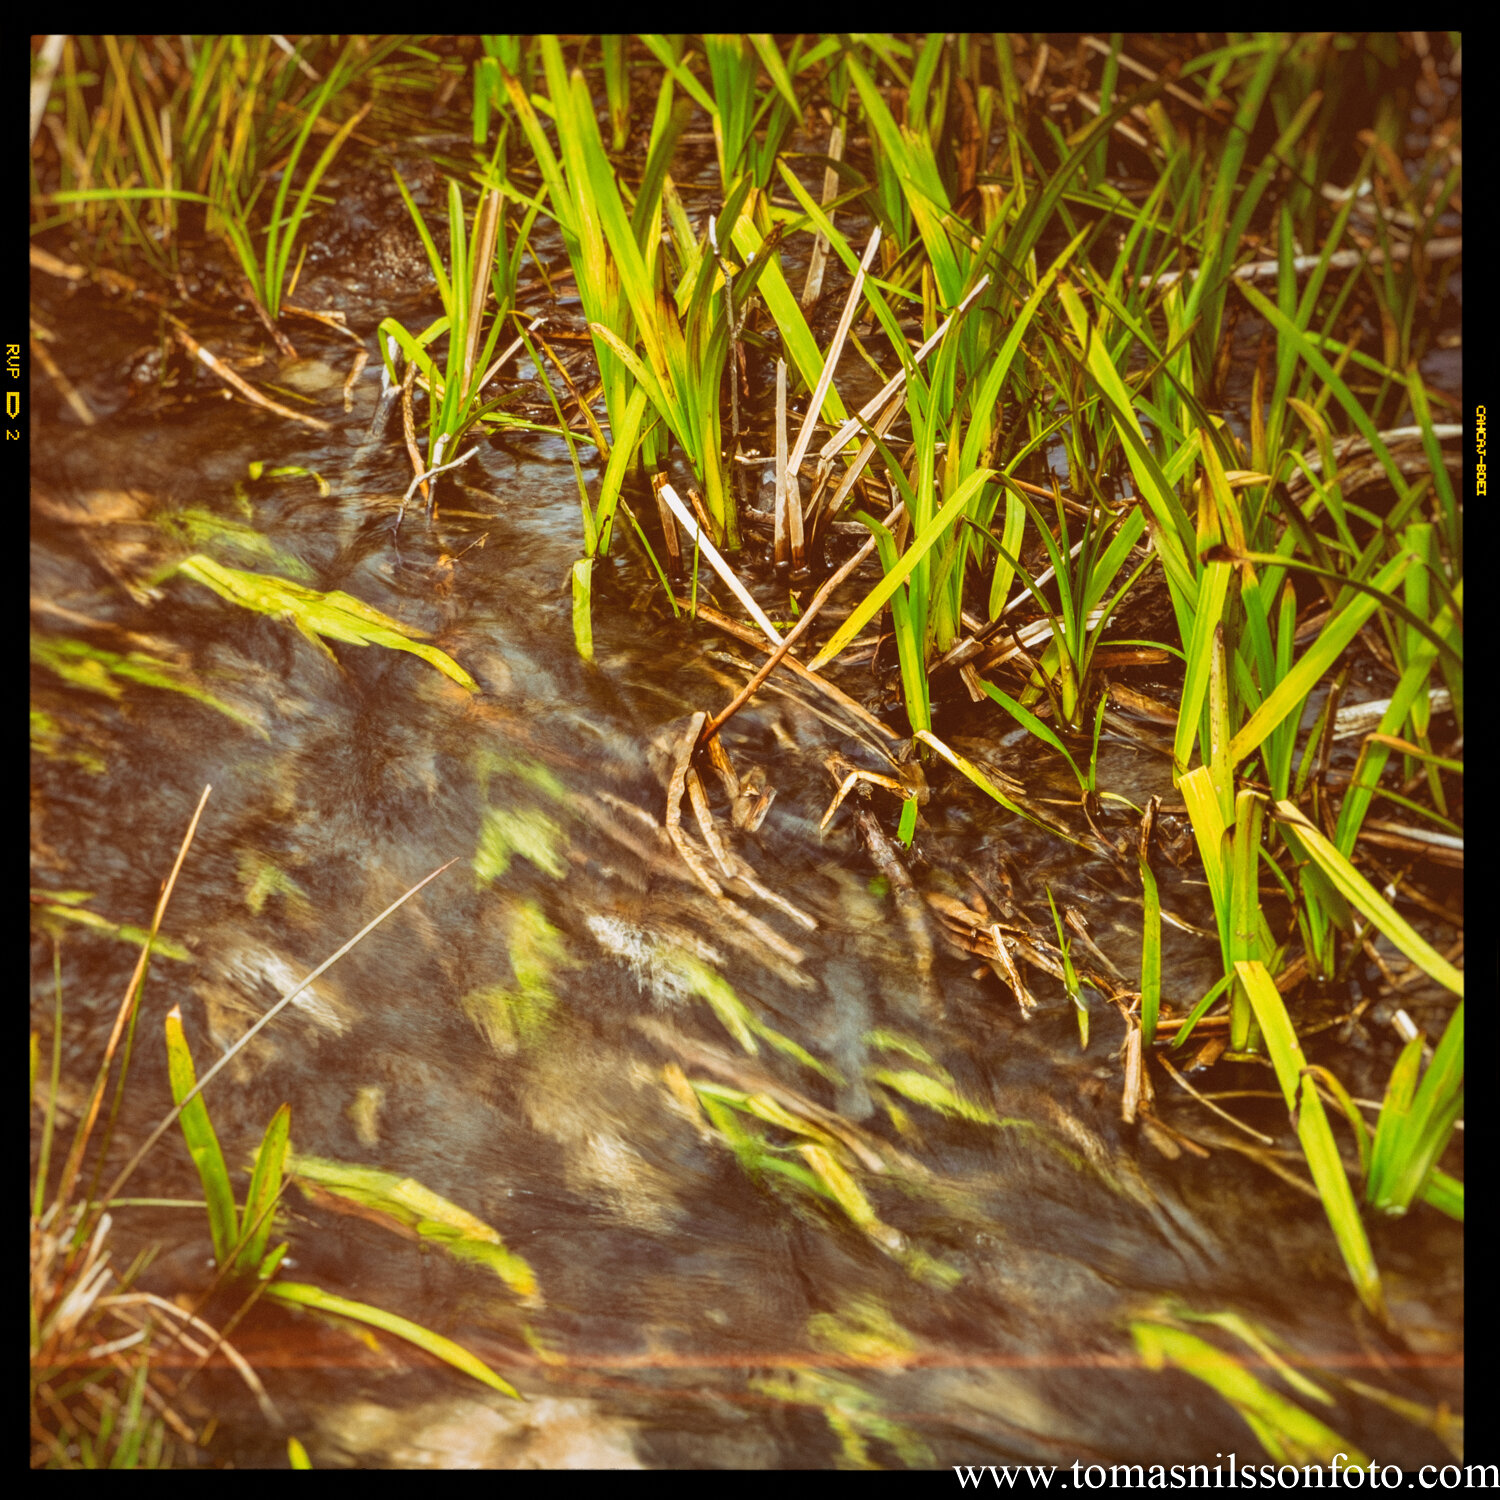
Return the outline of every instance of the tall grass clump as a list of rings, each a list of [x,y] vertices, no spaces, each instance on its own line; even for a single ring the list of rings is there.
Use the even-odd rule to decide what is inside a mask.
[[[372,43],[352,38],[333,56],[319,39],[305,38],[294,47],[269,36],[118,38],[67,38],[52,109],[44,121],[56,150],[57,187],[43,193],[33,164],[34,203],[64,211],[40,224],[78,223],[90,237],[99,260],[138,254],[163,275],[177,272],[180,239],[179,204],[201,205],[207,234],[223,238],[239,263],[251,303],[273,333],[302,261],[297,242],[316,202],[318,184],[369,106],[351,111],[337,128],[324,118],[358,81],[404,43],[399,36]],[[312,135],[321,129],[329,138],[309,167],[306,163]],[[98,77],[98,96],[83,80]]]
[[[557,136],[556,152],[533,102],[514,79],[508,81],[512,103],[541,169],[549,209],[562,231],[593,339],[610,428],[607,464],[592,514],[586,504],[585,567],[574,571],[575,613],[587,614],[592,560],[608,551],[616,506],[627,475],[637,463],[660,467],[669,437],[676,442],[702,485],[702,503],[713,530],[731,550],[741,543],[734,488],[727,483],[720,390],[738,317],[751,293],[779,279],[769,241],[760,238],[747,217],[751,183],[742,179],[711,226],[695,236],[671,191],[668,169],[677,140],[691,115],[691,101],[676,99],[671,73],[664,77],[658,93],[642,179],[629,204],[603,145],[584,75],[567,72],[556,39],[542,38],[540,48]],[[746,230],[760,253],[727,282],[715,247],[744,246]],[[669,218],[670,245],[663,243]]]
[[[1462,727],[1462,512],[1446,471],[1427,387],[1406,356],[1418,281],[1345,253],[1353,206],[1364,183],[1380,181],[1380,201],[1414,200],[1377,149],[1367,150],[1349,189],[1311,206],[1296,172],[1330,160],[1318,100],[1301,87],[1307,50],[1266,34],[1194,62],[1205,119],[1223,115],[1222,129],[1189,133],[1162,107],[1159,82],[1131,101],[1156,132],[1145,144],[1159,173],[1139,197],[1113,191],[1103,170],[1115,126],[1132,129],[1121,106],[1075,137],[1052,131],[1059,167],[1048,171],[1026,131],[1011,139],[1012,164],[1036,173],[979,226],[960,214],[959,54],[939,38],[844,57],[871,134],[871,201],[909,283],[923,285],[925,327],[969,293],[981,268],[992,284],[926,370],[907,372],[905,460],[879,442],[905,514],[896,531],[868,516],[886,574],[812,663],[821,667],[889,606],[907,716],[922,741],[936,746],[931,669],[948,654],[972,662],[1014,585],[1049,625],[1045,648],[1020,653],[1023,681],[1011,687],[979,673],[968,684],[1068,759],[1087,796],[1094,788],[1059,734],[1099,725],[1104,703],[1088,668],[1109,622],[1159,564],[1172,607],[1184,677],[1173,749],[1174,772],[1192,822],[1218,922],[1224,974],[1173,1037],[1181,1045],[1210,1005],[1227,1000],[1234,1053],[1281,1048],[1292,1023],[1269,1012],[1264,982],[1303,964],[1314,981],[1339,979],[1373,933],[1459,995],[1463,980],[1355,867],[1360,829],[1393,754],[1427,797],[1399,804],[1450,835],[1444,777],[1462,770],[1432,745],[1430,703],[1441,685]],[[1436,1167],[1462,1083],[1451,1045],[1419,1110],[1409,1061],[1393,1077],[1372,1201],[1411,1201],[1422,1183],[1444,1205],[1460,1201]],[[1378,731],[1366,740],[1351,785],[1331,807],[1322,779],[1337,693],[1308,735],[1305,716],[1373,631],[1398,680]],[[998,472],[995,448],[965,439],[963,413],[1007,407],[1022,414],[1033,443],[1061,448],[1075,499]],[[1354,1281],[1374,1311],[1384,1306],[1342,1165],[1323,1125],[1303,1141]],[[1075,233],[1073,263],[1016,331],[1021,345],[986,370],[1010,285],[1042,287],[1031,258],[1042,236]],[[1219,415],[1237,323],[1258,318],[1271,354],[1254,372],[1247,434]],[[1400,391],[1420,436],[1421,460],[1397,451],[1369,406]],[[1355,494],[1341,433],[1353,433],[1392,500],[1376,509]],[[1347,332],[1357,292],[1381,306],[1382,359]],[[1248,264],[1252,225],[1273,225],[1274,296],[1261,291]],[[1448,202],[1451,172],[1427,165],[1425,206]],[[1298,216],[1314,212],[1320,249],[1299,254]],[[953,482],[975,461],[987,471],[957,506]],[[1025,102],[1002,86],[988,106],[1020,120]],[[1027,544],[1046,557],[1043,575],[1025,566]],[[867,295],[878,310],[890,288],[876,277]],[[1287,917],[1262,897],[1265,887],[1285,895]],[[830,223],[816,226],[852,262]],[[817,207],[788,180],[810,221]]]
[[[511,420],[497,414],[501,397],[486,401],[484,391],[503,363],[521,347],[518,339],[496,358],[497,345],[510,326],[521,263],[536,214],[534,205],[517,225],[505,222],[505,197],[499,186],[482,187],[467,235],[461,187],[450,178],[448,186],[449,256],[447,266],[423,217],[398,174],[397,185],[424,244],[445,313],[415,335],[392,316],[380,323],[380,345],[386,356],[388,382],[399,385],[397,351],[415,366],[427,395],[428,433],[425,474],[452,463],[464,435],[487,419],[509,425]],[[446,357],[441,369],[429,350],[446,335]]]

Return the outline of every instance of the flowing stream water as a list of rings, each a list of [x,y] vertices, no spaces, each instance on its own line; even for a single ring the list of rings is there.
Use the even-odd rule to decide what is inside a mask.
[[[1087,1051],[1062,988],[1039,974],[1029,1020],[994,974],[940,943],[925,978],[897,904],[852,832],[862,805],[894,827],[894,797],[853,798],[820,836],[833,752],[878,770],[861,724],[794,679],[775,677],[723,736],[741,774],[759,765],[778,794],[759,832],[729,836],[766,886],[808,915],[812,930],[746,893],[716,904],[664,843],[665,778],[684,715],[720,708],[744,681],[752,655],[708,625],[672,622],[631,550],[600,568],[593,665],[574,652],[566,577],[581,548],[573,472],[556,440],[493,442],[445,489],[436,526],[409,509],[396,553],[389,528],[409,471],[393,437],[361,471],[352,459],[376,395],[368,374],[344,416],[337,370],[313,407],[340,430],[314,438],[181,378],[196,398],[155,417],[130,407],[85,428],[39,383],[33,410],[32,626],[38,637],[175,662],[240,716],[134,681],[111,697],[39,663],[31,692],[57,736],[32,762],[33,886],[92,892],[91,910],[144,927],[203,786],[214,788],[163,926],[191,958],[153,960],[119,1133],[122,1151],[169,1107],[160,1037],[164,1012],[180,1004],[201,1070],[280,995],[406,889],[448,859],[459,861],[333,968],[212,1086],[206,1097],[232,1167],[245,1161],[278,1104],[290,1102],[295,1150],[406,1175],[494,1227],[536,1275],[534,1296],[326,1200],[287,1199],[293,1276],[412,1318],[473,1348],[525,1393],[517,1404],[389,1341],[379,1353],[312,1320],[266,1311],[236,1335],[317,1464],[742,1466],[1262,1461],[1243,1418],[1198,1379],[1142,1365],[1129,1326],[1173,1307],[1252,1319],[1332,1392],[1319,1417],[1388,1464],[1445,1460],[1436,1438],[1333,1381],[1344,1376],[1428,1405],[1457,1398],[1459,1292],[1430,1269],[1458,1265],[1458,1231],[1432,1214],[1376,1231],[1402,1337],[1362,1318],[1320,1207],[1230,1149],[1168,1161],[1120,1121],[1120,1017],[1096,999]],[[918,837],[918,888],[972,902],[966,877],[1074,906],[1121,972],[1139,964],[1140,907],[1121,868],[1046,836],[935,767]],[[189,549],[162,518],[195,510],[251,526],[282,552],[282,564],[220,554],[238,566],[285,572],[290,556],[318,590],[340,589],[421,630],[479,681],[473,698],[417,657],[376,647],[320,649],[284,621],[239,610],[187,578],[151,574]],[[759,1095],[830,1132],[878,1219],[866,1224],[775,1171],[751,1175],[693,1102],[693,1082]],[[130,947],[79,928],[63,940],[66,1106],[87,1077],[135,958]],[[126,359],[150,318],[86,291],[51,306],[81,381]],[[117,1233],[170,1248],[147,1281],[170,1295],[201,1283],[208,1249],[201,1212],[120,1209]],[[196,1386],[224,1423],[212,1451],[248,1464],[284,1448],[229,1375]],[[1109,742],[1101,780],[1140,800],[1171,785],[1165,765],[1137,746]],[[1167,993],[1188,1002],[1215,977],[1216,944],[1169,932]],[[192,1198],[197,1182],[174,1131],[131,1190]],[[1069,795],[1034,744],[1012,742],[991,757],[1038,795]],[[973,1117],[947,1115],[881,1083],[901,1070],[947,1081]],[[52,945],[38,933],[32,950],[34,1024],[50,1037]],[[1206,907],[1185,873],[1165,872],[1168,904],[1201,922]],[[248,481],[250,462],[302,464],[328,481]],[[796,1164],[793,1131],[744,1119]],[[345,367],[350,344],[308,336],[304,348]],[[736,1035],[736,1001],[762,1029]]]

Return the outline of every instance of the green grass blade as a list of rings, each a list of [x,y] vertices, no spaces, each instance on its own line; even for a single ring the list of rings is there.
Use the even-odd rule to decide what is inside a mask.
[[[138,650],[122,655],[81,641],[33,635],[30,640],[30,659],[48,667],[75,688],[100,693],[118,702],[123,694],[118,682],[125,681],[185,695],[225,715],[265,739],[269,738],[265,729],[239,710],[198,686],[181,667]]]
[[[1087,779],[1081,771],[1061,738],[1043,721],[1039,719],[1026,708],[987,680],[981,678],[979,684],[984,692],[1033,735],[1061,754],[1067,762],[1081,788],[1087,786]]]
[[[1188,811],[1218,922],[1220,936],[1226,956],[1228,952],[1229,873],[1222,856],[1227,825],[1210,767],[1200,766],[1181,778],[1179,789]]]
[[[1371,582],[1370,592],[1360,591],[1330,618],[1319,634],[1288,674],[1280,681],[1232,741],[1229,752],[1231,764],[1238,765],[1261,744],[1289,714],[1298,709],[1321,677],[1325,675],[1379,605],[1379,595],[1391,592],[1414,560],[1404,553],[1390,560]]]
[[[919,808],[916,798],[909,796],[902,806],[897,837],[900,844],[905,848],[910,849],[915,830]]]
[[[239,1238],[239,1223],[234,1196],[223,1154],[201,1096],[191,1099],[179,1116],[180,1125],[205,1193],[215,1257],[221,1268],[229,1265]],[[175,1104],[180,1104],[195,1088],[197,1081],[193,1061],[183,1028],[180,1008],[174,1006],[164,1021],[170,1083]]]
[[[279,242],[268,234],[266,265],[267,310],[273,318],[279,316],[281,299],[285,289],[287,267],[300,228],[306,217],[313,193],[342,145],[362,119],[367,109],[354,113],[336,132],[312,168],[298,195]],[[283,172],[283,187],[289,185],[301,145],[300,141]],[[275,211],[279,219],[281,200],[279,196]]]
[[[1075,290],[1067,282],[1058,287],[1058,295],[1084,353],[1083,363],[1099,388],[1099,394],[1124,445],[1136,489],[1149,506],[1156,524],[1153,539],[1172,590],[1180,625],[1188,625],[1193,618],[1191,602],[1195,594],[1197,567],[1193,557],[1194,531],[1184,507],[1145,438],[1129,392],[1102,339],[1092,336],[1085,310]]]
[[[1246,281],[1238,281],[1238,288],[1254,308],[1295,350],[1324,383],[1370,446],[1372,454],[1379,460],[1399,499],[1405,500],[1410,489],[1364,405],[1328,362],[1313,341],[1268,299]]]
[[[1227,562],[1210,562],[1203,567],[1198,579],[1197,595],[1192,618],[1192,635],[1186,646],[1187,666],[1173,747],[1174,768],[1180,777],[1187,769],[1193,746],[1198,737],[1203,709],[1212,677],[1216,635],[1221,626],[1233,570]],[[1199,747],[1205,764],[1212,758],[1211,747]]]
[[[914,597],[911,589],[898,589],[891,596],[892,627],[897,643],[898,657],[908,718],[914,730],[931,730],[929,686],[926,675],[923,643],[926,632],[925,601]],[[882,522],[862,511],[857,516],[873,532],[882,566],[888,573],[897,569],[899,558],[894,537]]]
[[[1422,1051],[1422,1036],[1413,1037],[1393,1070],[1377,1126],[1367,1180],[1367,1200],[1376,1210],[1390,1214],[1404,1213],[1414,1197],[1420,1195],[1430,1172],[1446,1147],[1464,1105],[1464,1005],[1461,1001],[1448,1024],[1419,1087],[1414,1085]]]
[[[593,661],[593,642],[591,618],[591,575],[594,560],[591,556],[575,560],[571,572],[572,594],[572,622],[575,646],[580,657],[586,661]]]
[[[1340,1456],[1352,1471],[1370,1460],[1348,1440],[1255,1377],[1243,1363],[1197,1336],[1148,1319],[1131,1322],[1131,1333],[1146,1369],[1160,1370],[1171,1364],[1202,1382],[1228,1402],[1248,1423],[1268,1455],[1283,1465],[1327,1465]],[[1243,1473],[1254,1473],[1253,1466],[1244,1465]]]
[[[1423,1200],[1434,1208],[1461,1223],[1465,1219],[1464,1184],[1435,1167],[1430,1170],[1422,1191]]]
[[[1352,1190],[1329,1125],[1322,1101],[1306,1072],[1302,1050],[1281,997],[1264,963],[1252,961],[1236,963],[1236,974],[1249,999],[1269,1051],[1287,1108],[1291,1112],[1310,1170],[1352,1281],[1363,1304],[1382,1323],[1388,1321],[1380,1278]]]
[[[1143,887],[1143,926],[1141,976],[1141,1025],[1143,1046],[1150,1047],[1154,1041],[1159,1013],[1161,993],[1161,914],[1158,887],[1144,848],[1140,851],[1139,864]]]
[[[331,656],[321,637],[361,646],[377,645],[419,656],[471,693],[478,692],[478,684],[447,653],[412,638],[425,633],[407,626],[342,591],[319,592],[276,576],[228,568],[199,553],[179,563],[177,570],[239,606],[274,617],[289,619],[301,632]]]
[[[1008,797],[974,765],[939,739],[929,731],[918,730],[914,738],[932,749],[976,786],[1004,807],[1058,837],[1081,848],[1091,847],[1060,827],[1037,816]]]
[[[895,570],[887,575],[856,608],[809,665],[809,669],[816,671],[833,659],[878,612],[959,517],[970,500],[986,482],[994,477],[994,470],[981,469],[967,477],[934,517],[931,524],[911,542]]]
[[[298,1154],[291,1166],[301,1185],[309,1183],[415,1231],[425,1241],[466,1262],[483,1265],[501,1279],[517,1296],[530,1301],[538,1296],[538,1282],[532,1267],[521,1257],[508,1249],[498,1231],[455,1203],[445,1199],[415,1179],[363,1165]]]
[[[913,1102],[934,1110],[950,1118],[963,1119],[978,1124],[998,1126],[1008,1123],[983,1106],[967,1098],[958,1091],[949,1077],[938,1078],[914,1069],[878,1069],[868,1075],[873,1081],[893,1090]]]
[[[235,1260],[235,1271],[252,1273],[260,1271],[273,1225],[275,1206],[280,1195],[289,1145],[290,1105],[282,1104],[268,1126],[256,1157],[243,1217],[245,1229],[249,1231],[249,1236]]]
[[[515,1388],[476,1356],[453,1341],[406,1319],[373,1306],[334,1295],[308,1284],[279,1281],[268,1286],[265,1296],[282,1303],[353,1320],[402,1338],[494,1390],[518,1400],[523,1399]]]
[[[1274,815],[1291,842],[1314,863],[1343,897],[1362,912],[1391,943],[1427,974],[1461,997],[1464,993],[1464,975],[1426,943],[1294,804],[1283,801],[1275,805]]]

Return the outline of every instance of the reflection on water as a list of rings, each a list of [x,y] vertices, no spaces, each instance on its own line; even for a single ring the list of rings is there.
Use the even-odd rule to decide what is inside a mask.
[[[566,580],[578,543],[570,468],[490,451],[434,531],[408,515],[399,563],[388,534],[401,483],[399,464],[342,489],[349,447],[298,452],[333,485],[325,498],[308,481],[240,488],[248,461],[283,451],[285,429],[211,405],[190,424],[39,431],[31,576],[38,632],[174,663],[240,716],[139,683],[110,695],[38,667],[32,701],[58,725],[60,753],[34,763],[33,884],[94,892],[93,910],[143,923],[203,784],[215,790],[164,926],[195,961],[154,961],[127,1136],[164,1110],[156,1040],[165,1009],[181,1002],[200,1059],[219,1049],[376,912],[446,859],[461,862],[342,961],[255,1043],[209,1101],[232,1162],[246,1155],[278,1103],[290,1100],[296,1149],[407,1175],[495,1227],[537,1274],[539,1299],[526,1307],[494,1277],[321,1202],[289,1205],[300,1277],[406,1314],[475,1348],[533,1398],[525,1407],[306,1323],[271,1319],[242,1338],[319,1463],[758,1466],[1019,1461],[1169,1462],[1257,1452],[1244,1421],[1194,1379],[1140,1367],[1127,1326],[1173,1295],[1203,1311],[1238,1310],[1281,1337],[1297,1359],[1432,1403],[1444,1380],[1360,1320],[1319,1208],[1227,1153],[1166,1163],[1118,1123],[1120,1022],[1100,1007],[1084,1054],[1062,992],[1042,982],[1029,1024],[995,978],[940,947],[934,972],[941,1005],[925,1005],[902,921],[851,831],[857,798],[820,839],[830,753],[859,757],[859,736],[793,684],[763,693],[724,736],[737,766],[761,765],[779,793],[759,833],[731,836],[764,882],[815,919],[813,932],[746,894],[736,915],[706,896],[666,843],[652,742],[741,683],[716,632],[661,622],[632,558],[602,569],[595,667],[573,654]],[[284,622],[243,613],[182,578],[150,579],[175,553],[159,516],[191,507],[245,522],[334,588],[427,631],[482,684],[475,699],[409,655],[345,646],[334,661]],[[918,885],[963,899],[962,873],[1052,885],[1089,912],[1091,936],[1129,973],[1140,919],[1118,877],[950,782],[936,780]],[[69,1070],[81,1075],[133,959],[127,947],[81,934],[63,947]],[[1436,1441],[1370,1404],[1337,1393],[1323,1420],[1386,1462],[1442,1460]],[[854,1209],[806,1186],[821,1149],[858,1188]],[[1381,1248],[1396,1273],[1448,1230],[1423,1222]],[[151,1190],[192,1194],[187,1164],[163,1147]],[[1168,954],[1180,977],[1214,955],[1180,934]],[[248,1460],[261,1452],[251,1419],[222,1440]],[[1142,751],[1118,747],[1118,775],[1154,776]],[[135,1227],[189,1241],[200,1226],[156,1219]],[[1453,1326],[1437,1317],[1423,1353],[1451,1353]],[[50,949],[34,952],[38,1007],[50,992]],[[1032,747],[1011,772],[1041,775]]]

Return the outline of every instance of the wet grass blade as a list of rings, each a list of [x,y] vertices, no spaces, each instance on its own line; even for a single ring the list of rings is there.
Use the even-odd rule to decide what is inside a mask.
[[[930,732],[918,730],[914,737],[932,749],[981,790],[1009,810],[1062,839],[1092,852],[1092,847],[1060,827],[1027,810],[1007,796],[973,764]]]
[[[1274,814],[1284,833],[1297,852],[1314,863],[1342,897],[1364,914],[1386,938],[1429,976],[1461,997],[1464,993],[1464,974],[1439,954],[1405,921],[1358,871],[1294,804],[1283,801],[1275,805]]]
[[[925,611],[913,597],[913,590],[909,587],[896,589],[890,598],[892,631],[895,636],[903,688],[903,700],[913,731],[928,731],[932,726],[929,692],[923,647],[926,630]],[[862,511],[857,516],[872,531],[882,566],[889,576],[898,569],[900,555],[889,529],[880,521]]]
[[[499,1232],[458,1205],[442,1197],[413,1178],[367,1166],[298,1154],[291,1163],[291,1170],[305,1191],[308,1185],[368,1209],[416,1231],[423,1238],[461,1260],[481,1264],[493,1271],[519,1297],[530,1300],[538,1297],[539,1287],[534,1270],[524,1259],[507,1248]]]
[[[226,716],[267,740],[267,730],[229,704],[198,686],[181,667],[138,651],[123,655],[79,641],[32,635],[30,645],[30,659],[49,667],[72,686],[103,694],[117,701],[122,697],[119,680],[183,694]]]
[[[1037,718],[1031,711],[987,680],[980,679],[980,688],[1030,733],[1063,756],[1082,790],[1087,791],[1089,787],[1088,779],[1078,766],[1062,739],[1043,721]]]
[[[889,600],[922,560],[957,521],[970,500],[996,472],[990,469],[980,469],[966,477],[933,518],[930,525],[914,538],[894,570],[887,575],[854,610],[809,665],[810,670],[816,671],[836,657],[843,649]]]
[[[275,1207],[280,1197],[288,1152],[291,1112],[288,1104],[279,1107],[268,1126],[257,1153],[246,1200],[240,1237],[244,1240],[234,1263],[236,1272],[251,1274],[261,1272],[273,1226]]]
[[[1151,826],[1155,818],[1158,800],[1153,797],[1143,819],[1138,854],[1138,861],[1143,887],[1143,922],[1141,976],[1141,1025],[1143,1046],[1150,1047],[1154,1040],[1159,1013],[1161,991],[1161,915],[1158,888],[1149,860],[1149,849]]]
[[[94,899],[91,892],[57,892],[35,887],[31,893],[33,904],[33,915],[78,924],[116,940],[138,947],[150,939],[152,954],[187,963],[194,962],[194,955],[180,943],[159,934],[153,936],[133,924],[114,922],[100,914],[82,908],[79,902]]]
[[[1379,1272],[1322,1102],[1308,1074],[1301,1047],[1277,988],[1263,962],[1237,962],[1236,974],[1255,1013],[1310,1170],[1355,1289],[1366,1308],[1383,1324],[1387,1317]]]
[[[1274,304],[1247,282],[1237,282],[1239,289],[1259,315],[1267,321],[1320,379],[1370,446],[1371,452],[1380,463],[1399,501],[1407,500],[1410,487],[1363,404],[1325,358],[1318,345]]]
[[[570,573],[572,597],[571,617],[575,648],[584,661],[594,660],[591,610],[592,594],[592,572],[594,557],[576,559]]]
[[[197,1082],[193,1061],[184,1033],[180,1008],[174,1006],[164,1021],[170,1083],[174,1100],[182,1109],[178,1120],[205,1193],[215,1258],[221,1269],[231,1265],[239,1238],[239,1222],[233,1192],[223,1154],[202,1097],[194,1094]]]
[[[1268,1455],[1282,1465],[1322,1465],[1332,1463],[1336,1456],[1346,1461],[1351,1470],[1370,1461],[1357,1447],[1253,1375],[1242,1362],[1195,1335],[1153,1320],[1133,1320],[1130,1331],[1146,1368],[1157,1371],[1173,1365],[1213,1389],[1244,1418]],[[1242,1472],[1253,1473],[1252,1466],[1245,1465]]]
[[[869,1072],[869,1078],[910,1100],[946,1116],[988,1126],[999,1126],[1024,1122],[1007,1121],[961,1094],[947,1073],[941,1079],[913,1069],[879,1069]]]
[[[227,568],[197,553],[178,565],[178,571],[213,590],[226,600],[253,611],[290,620],[301,633],[332,658],[321,637],[359,646],[376,645],[417,655],[471,693],[479,691],[477,682],[443,651],[412,638],[425,634],[392,618],[342,591],[319,592],[276,576]]]
[[[1390,595],[1414,560],[1405,553],[1391,559],[1370,581],[1369,589],[1358,591],[1332,615],[1313,642],[1234,737],[1229,750],[1230,762],[1236,766],[1255,750],[1302,703],[1320,679],[1333,668],[1339,656],[1386,597]]]
[[[351,1320],[399,1337],[491,1388],[514,1399],[523,1399],[517,1389],[469,1351],[453,1341],[404,1318],[368,1304],[337,1296],[309,1284],[279,1281],[266,1288],[266,1297],[284,1304]]]
[[[1425,1040],[1420,1033],[1408,1043],[1392,1071],[1376,1128],[1367,1171],[1366,1198],[1378,1212],[1400,1216],[1423,1191],[1434,1165],[1441,1158],[1464,1107],[1464,1005],[1462,1000],[1450,1019],[1419,1087],[1416,1082]],[[1462,1187],[1459,1183],[1455,1218],[1463,1219]]]
[[[1063,922],[1049,885],[1047,889],[1049,904],[1058,940],[1058,949],[1063,965],[1065,991],[1075,1010],[1080,1041],[1080,1051],[1087,1051],[1090,1032],[1090,1020],[1088,1007],[1083,995],[1076,971],[1071,961],[1071,941],[1064,932]]]

